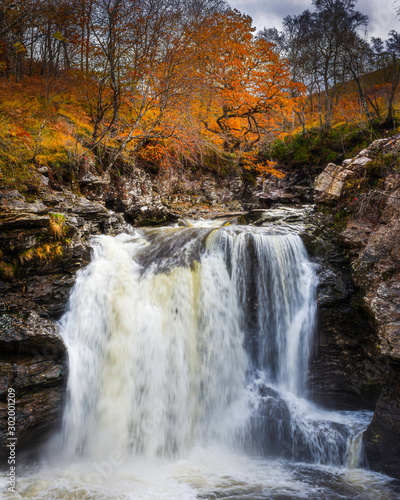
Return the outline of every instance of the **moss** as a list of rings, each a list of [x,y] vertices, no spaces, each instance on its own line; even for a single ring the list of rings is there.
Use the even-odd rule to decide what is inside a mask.
[[[376,124],[372,124],[369,130],[361,129],[355,125],[342,125],[334,127],[329,133],[322,134],[319,129],[314,129],[308,130],[306,134],[289,135],[283,140],[278,140],[271,145],[266,152],[269,159],[293,167],[302,167],[308,169],[311,167],[324,166],[330,162],[338,163],[347,158],[352,158],[369,145],[373,140],[382,136],[382,131]]]

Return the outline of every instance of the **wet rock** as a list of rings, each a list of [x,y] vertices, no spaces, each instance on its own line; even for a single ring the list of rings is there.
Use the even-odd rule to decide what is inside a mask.
[[[316,402],[327,408],[347,410],[374,409],[382,387],[385,370],[385,361],[376,346],[376,334],[365,312],[354,304],[338,303],[334,306],[332,301],[330,305],[319,307],[317,315],[317,325],[315,349],[311,361],[309,371],[309,385],[311,398]]]
[[[335,267],[324,262],[320,262],[318,275],[319,279],[318,288],[318,297],[317,302],[319,307],[333,307],[342,303],[347,302],[347,304],[354,294],[355,290],[348,274],[344,273],[342,270]]]
[[[278,456],[305,462],[314,462],[316,457],[323,463],[331,463],[342,464],[347,450],[347,442],[349,435],[349,431],[345,424],[330,421],[314,416],[310,417],[297,408],[295,403],[288,400],[276,390],[263,384],[257,384],[254,390],[258,396],[249,404],[253,406],[247,430],[249,436],[246,445],[247,451],[256,455],[271,456]],[[337,448],[332,452],[329,442],[336,442]]]
[[[287,402],[280,396],[279,392],[265,384],[257,384],[254,388],[255,392],[259,395],[253,403],[252,413],[246,431],[246,437],[247,441],[246,446],[247,451],[253,454],[267,456],[281,456],[287,458],[293,458],[292,451],[293,437],[291,431],[291,413]]]
[[[386,363],[378,348],[378,339],[374,320],[365,305],[352,275],[353,271],[347,249],[342,247],[339,240],[331,233],[319,232],[318,227],[323,224],[317,211],[309,220],[302,237],[311,258],[317,265],[318,278],[317,301],[318,305],[315,338],[315,345],[309,369],[309,380],[310,394],[313,400],[328,408],[354,410],[366,408],[374,409],[382,386]]]
[[[238,224],[244,224],[258,226],[280,225],[282,226],[299,225],[299,232],[301,227],[302,227],[314,211],[314,206],[303,205],[302,207],[292,207],[277,205],[272,210],[263,209],[254,209],[247,212],[240,216],[238,220]]]
[[[26,446],[30,447],[43,443],[50,430],[56,426],[59,421],[64,392],[64,386],[66,371],[66,349],[54,323],[41,317],[36,313],[23,308],[18,304],[3,301],[0,305],[0,407],[1,411],[0,424],[0,456],[4,458],[7,454],[7,402],[8,388],[16,395],[15,407],[16,421],[17,453],[23,451]]]
[[[368,464],[372,469],[400,479],[400,428],[399,424],[400,420],[400,364],[392,362],[385,382],[385,386],[378,401],[372,422],[364,434],[363,438]]]
[[[2,355],[16,355],[27,354],[29,355],[40,354],[47,350],[54,355],[64,354],[65,350],[64,344],[56,329],[55,324],[51,321],[40,317],[37,313],[32,311],[16,310],[12,304],[5,304],[3,301],[0,319],[0,345]]]

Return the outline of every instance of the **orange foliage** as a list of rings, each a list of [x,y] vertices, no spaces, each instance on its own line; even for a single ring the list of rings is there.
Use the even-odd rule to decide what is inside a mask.
[[[201,68],[209,91],[207,100],[203,100],[200,113],[205,129],[210,137],[218,136],[225,150],[234,151],[241,156],[245,152],[252,151],[258,143],[274,138],[281,133],[285,121],[291,114],[296,103],[292,96],[295,92],[299,94],[303,87],[299,84],[293,83],[287,63],[273,50],[273,46],[262,39],[254,38],[251,18],[234,10],[229,10],[215,15],[208,32],[204,34],[209,40],[206,46]]]
[[[251,18],[231,9],[214,11],[193,30],[191,25],[162,32],[164,38],[146,51],[139,50],[144,25],[121,17],[115,35],[121,43],[120,51],[129,54],[117,62],[119,79],[116,83],[100,46],[88,32],[79,30],[67,35],[60,29],[53,30],[51,43],[68,44],[82,51],[80,59],[71,59],[71,68],[56,75],[33,75],[20,81],[0,79],[0,114],[7,117],[7,125],[11,139],[24,146],[26,157],[34,164],[85,166],[88,156],[99,170],[109,168],[104,164],[116,153],[127,158],[134,156],[145,162],[167,168],[173,164],[210,167],[210,160],[235,168],[255,169],[262,173],[279,174],[272,163],[260,163],[257,158],[258,148],[264,143],[280,135],[296,106],[294,95],[301,95],[301,85],[292,82],[288,66],[265,40],[254,37]],[[84,27],[101,31],[103,27],[92,25],[76,11],[77,20],[71,19]],[[93,2],[84,3],[90,12]],[[174,13],[165,13],[171,16],[171,27],[174,22]]]

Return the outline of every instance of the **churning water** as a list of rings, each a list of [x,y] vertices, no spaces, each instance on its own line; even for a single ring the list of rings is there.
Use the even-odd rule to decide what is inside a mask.
[[[95,239],[92,263],[80,273],[70,299],[68,311],[61,321],[61,331],[68,348],[69,360],[68,392],[62,431],[51,445],[49,461],[37,469],[21,472],[18,486],[19,498],[38,499],[243,499],[340,498],[381,499],[392,498],[386,478],[359,468],[362,464],[361,436],[371,417],[368,412],[327,412],[307,401],[306,376],[316,308],[316,274],[298,235],[281,228],[252,228],[240,226],[148,229],[112,238],[103,236]]]

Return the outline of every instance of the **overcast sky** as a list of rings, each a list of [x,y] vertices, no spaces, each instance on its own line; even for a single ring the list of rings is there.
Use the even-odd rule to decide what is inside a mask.
[[[229,4],[243,13],[248,14],[253,18],[253,23],[257,30],[273,27],[281,28],[281,21],[285,16],[299,14],[307,9],[314,10],[311,0],[228,0]],[[396,16],[396,7],[400,7],[400,0],[359,0],[356,4],[356,9],[369,16],[370,20],[368,31],[369,35],[386,39],[389,31],[393,29],[400,32],[400,20]]]

